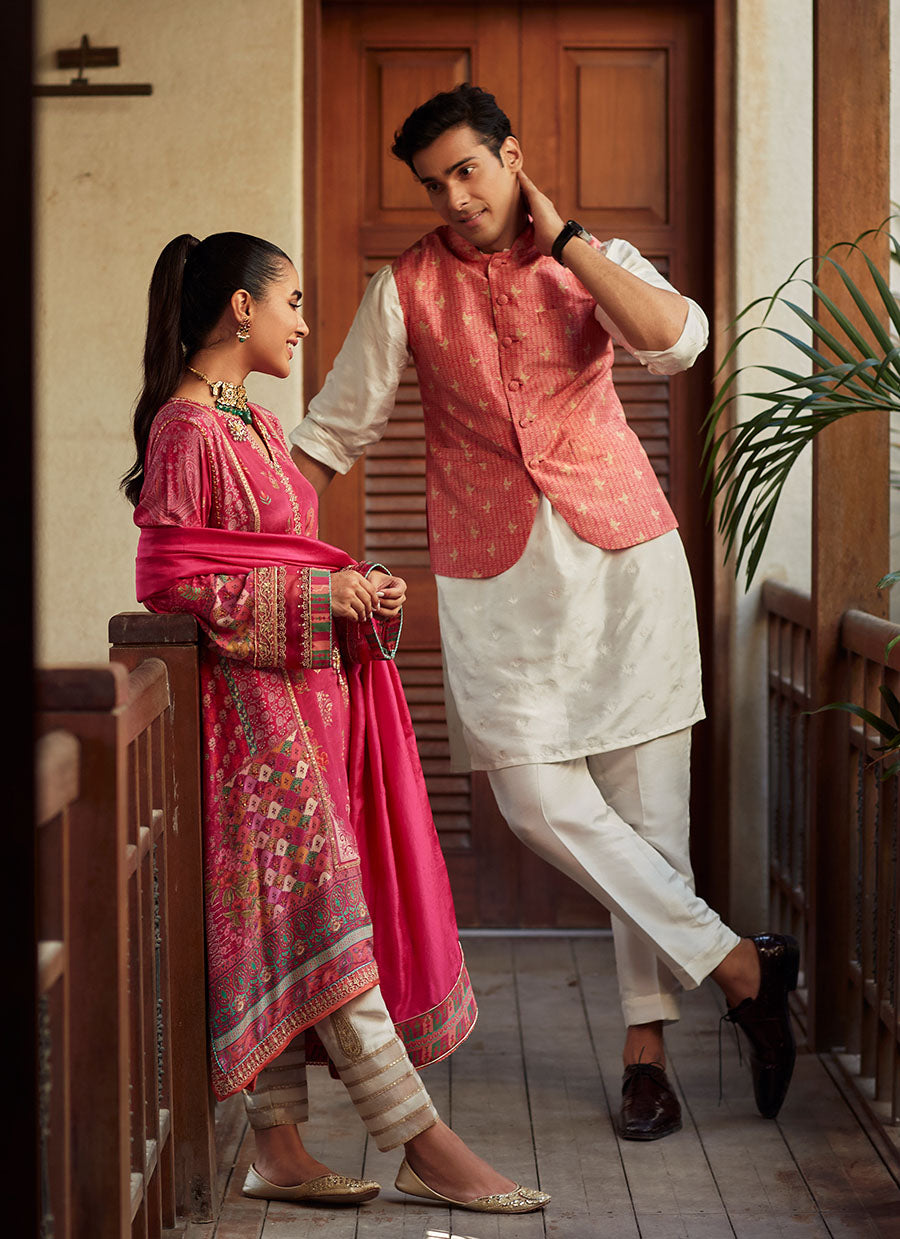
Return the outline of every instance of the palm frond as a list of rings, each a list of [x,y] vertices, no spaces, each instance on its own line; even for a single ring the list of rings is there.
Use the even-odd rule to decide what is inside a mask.
[[[861,245],[870,237],[887,232],[885,224],[850,242],[835,244],[817,264],[810,258],[799,264],[771,296],[755,299],[735,319],[742,327],[716,374],[721,380],[704,425],[704,483],[709,493],[711,510],[718,506],[717,524],[723,539],[726,559],[733,557],[736,574],[744,567],[747,588],[754,578],[787,477],[800,454],[822,429],[857,412],[900,411],[900,348],[890,330],[900,333],[900,308],[885,278]],[[795,360],[786,364],[752,364],[731,368],[735,352],[760,331],[777,341],[779,356],[791,349]],[[817,282],[824,267],[836,272],[860,316],[852,320]],[[838,259],[845,253],[861,253],[865,260],[863,275],[856,279]],[[728,423],[735,401],[752,412],[735,426]],[[891,259],[900,260],[900,239],[887,233]],[[813,313],[800,304],[795,289],[804,289],[812,299]],[[784,316],[778,326],[769,320],[777,307]],[[754,325],[745,326],[749,314],[760,317]],[[815,279],[802,273],[811,264]]]
[[[900,752],[900,702],[888,687],[881,685],[880,692],[889,708],[891,717],[880,717],[864,707],[848,702],[836,702],[825,705],[809,714],[815,714],[835,710],[845,712],[855,716],[874,730],[883,738],[883,743],[874,745],[875,757],[870,764],[883,766],[879,778],[883,781],[900,771],[900,762],[894,762],[890,765],[883,764],[897,757]]]

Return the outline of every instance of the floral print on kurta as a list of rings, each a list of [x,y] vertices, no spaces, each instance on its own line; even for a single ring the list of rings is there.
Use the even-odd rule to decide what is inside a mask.
[[[330,624],[330,575],[325,569],[265,567],[237,575],[210,574],[187,579],[147,600],[152,610],[193,613],[208,639],[201,644],[206,903],[212,1078],[216,1095],[223,1098],[249,1084],[294,1035],[377,981],[369,916],[362,890],[359,859],[350,825],[347,773],[348,695]],[[314,490],[293,467],[277,420],[254,406],[254,415],[269,451],[231,434],[233,419],[193,402],[173,399],[156,417],[147,452],[145,482],[135,520],[141,526],[176,525],[316,536],[317,502]]]

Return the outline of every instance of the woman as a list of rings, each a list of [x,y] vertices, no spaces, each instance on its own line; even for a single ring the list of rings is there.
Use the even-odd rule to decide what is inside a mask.
[[[405,584],[378,565],[360,564],[316,539],[317,503],[313,487],[295,470],[275,416],[247,402],[243,382],[252,370],[286,378],[295,348],[306,335],[296,269],[279,248],[243,233],[221,233],[200,242],[187,234],[174,239],[159,256],[151,283],[143,388],[135,413],[136,461],[122,483],[140,529],[137,596],[153,610],[191,612],[202,629],[201,679],[204,750],[205,881],[212,1082],[218,1098],[243,1089],[257,1148],[243,1191],[260,1198],[355,1204],[377,1196],[379,1184],[335,1174],[308,1153],[295,1125],[307,1119],[305,1062],[325,1050],[380,1150],[406,1149],[396,1186],[410,1194],[488,1212],[527,1212],[544,1206],[549,1196],[518,1187],[476,1156],[438,1117],[414,1068],[444,1057],[463,1041],[475,1020],[475,1007],[456,935],[452,902],[396,669],[388,659],[397,641]]]

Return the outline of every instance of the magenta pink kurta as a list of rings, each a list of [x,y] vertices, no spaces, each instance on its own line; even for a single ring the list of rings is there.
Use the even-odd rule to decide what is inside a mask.
[[[377,981],[417,1066],[442,1057],[462,1042],[474,1023],[475,1006],[456,936],[452,904],[414,749],[414,741],[393,664],[377,664],[374,698],[391,706],[377,716],[369,673],[343,667],[332,636],[329,568],[299,565],[288,548],[282,563],[181,576],[144,600],[152,610],[191,612],[206,634],[201,650],[206,898],[212,1079],[218,1097],[246,1087],[293,1036]],[[173,399],[157,415],[148,445],[145,483],[135,517],[138,526],[283,535],[286,547],[316,536],[317,502],[314,490],[294,467],[275,417],[254,406],[254,415],[269,450],[242,436],[240,421],[189,401]],[[397,790],[383,787],[381,772],[400,753],[413,772]]]

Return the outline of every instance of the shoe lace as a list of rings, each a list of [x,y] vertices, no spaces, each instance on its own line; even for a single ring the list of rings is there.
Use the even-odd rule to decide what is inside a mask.
[[[629,1070],[632,1076],[644,1076],[651,1075],[656,1071],[665,1071],[664,1064],[656,1060],[651,1060],[644,1062],[640,1060],[633,1064],[629,1064]]]
[[[739,1066],[742,1066],[742,1053],[740,1040],[737,1030],[737,1022],[735,1016],[735,1010],[729,1009],[720,1018],[718,1028],[718,1073],[719,1091],[718,1104],[721,1105],[724,1093],[723,1086],[722,1026],[725,1021],[729,1022],[733,1026],[735,1041],[737,1046]]]

